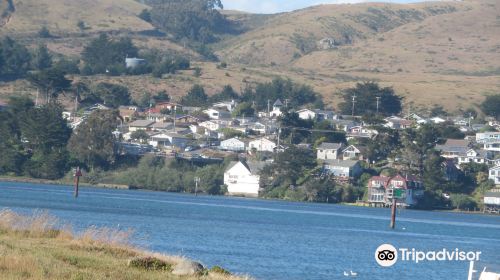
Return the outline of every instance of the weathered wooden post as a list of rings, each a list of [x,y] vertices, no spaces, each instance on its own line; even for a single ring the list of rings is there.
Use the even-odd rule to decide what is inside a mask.
[[[403,191],[404,190],[395,188],[396,189],[393,189],[392,197],[391,214],[391,219],[390,228],[393,229],[395,228],[396,216],[397,199],[403,197]]]
[[[391,209],[391,219],[390,228],[393,229],[395,228],[396,212],[396,199],[393,194],[392,204]]]
[[[74,179],[74,183],[75,187],[74,192],[74,197],[76,198],[78,197],[79,187],[79,179],[82,175],[80,168],[81,167],[77,167],[75,170]]]

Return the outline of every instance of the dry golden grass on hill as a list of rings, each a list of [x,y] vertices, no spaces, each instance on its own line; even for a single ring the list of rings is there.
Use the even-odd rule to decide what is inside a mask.
[[[121,30],[134,31],[148,30],[153,28],[150,24],[137,17],[141,10],[148,7],[133,0],[63,0],[59,1],[45,0],[13,0],[15,10],[9,22],[0,29],[0,34],[17,34],[36,33],[42,26],[46,26],[52,33],[57,34],[76,33],[81,31],[77,26],[78,21],[83,21],[89,32],[110,31],[117,31]]]
[[[339,101],[339,91],[361,81],[370,80],[378,82],[384,86],[393,86],[398,94],[404,97],[405,107],[424,111],[436,104],[452,112],[476,106],[483,101],[486,95],[500,92],[500,3],[495,0],[473,0],[446,2],[431,2],[415,4],[388,4],[374,3],[343,5],[322,5],[293,12],[274,15],[255,15],[230,11],[225,13],[230,18],[241,23],[249,31],[236,36],[228,36],[213,46],[221,60],[228,63],[228,69],[216,69],[217,63],[202,62],[200,56],[165,38],[143,36],[130,31],[151,29],[150,25],[135,16],[146,6],[131,0],[105,0],[91,6],[91,0],[82,1],[70,0],[54,3],[49,0],[41,0],[41,9],[36,9],[38,1],[24,0],[7,28],[0,28],[0,34],[13,34],[25,41],[40,28],[42,20],[48,22],[49,29],[67,35],[60,38],[31,40],[33,48],[38,42],[47,43],[50,51],[76,57],[92,37],[81,37],[75,33],[76,24],[67,20],[63,14],[86,9],[82,15],[92,28],[85,32],[92,33],[101,30],[111,31],[115,34],[132,36],[136,44],[142,48],[156,48],[183,53],[192,58],[194,67],[202,68],[202,77],[193,77],[193,71],[185,71],[159,79],[150,76],[92,77],[93,83],[106,80],[127,85],[136,99],[147,91],[154,92],[165,89],[175,99],[186,93],[193,84],[198,83],[204,86],[208,94],[214,93],[229,83],[237,91],[256,82],[268,81],[277,76],[288,77],[295,81],[309,85],[324,96],[331,106],[336,107]],[[27,91],[36,92],[24,82],[0,84],[0,100],[10,94]],[[317,42],[323,38],[332,38],[340,44],[335,49],[322,50],[317,48]],[[54,6],[53,10],[45,11],[50,3]],[[46,11],[48,16],[42,19]]]
[[[53,279],[146,279],[180,279],[193,280],[197,279],[216,280],[227,280],[250,279],[249,277],[239,277],[208,271],[196,276],[177,276],[164,269],[162,270],[146,269],[129,266],[127,261],[133,258],[155,260],[159,263],[165,263],[169,267],[189,260],[182,257],[163,255],[139,250],[130,245],[131,232],[105,228],[90,228],[79,235],[74,235],[70,228],[66,227],[56,230],[60,225],[58,219],[43,212],[36,212],[31,216],[21,215],[9,210],[1,210],[0,215],[0,271],[1,279],[10,280],[28,279],[32,280]]]

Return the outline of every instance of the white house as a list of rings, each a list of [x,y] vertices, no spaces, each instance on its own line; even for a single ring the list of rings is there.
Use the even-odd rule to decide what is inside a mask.
[[[409,128],[413,125],[413,121],[411,120],[407,120],[396,116],[392,116],[384,119],[386,123],[385,122],[384,126],[392,129],[405,129]]]
[[[219,109],[210,108],[203,111],[203,113],[206,113],[209,117],[210,119],[214,119],[216,120],[230,118],[231,116],[230,112]]]
[[[213,104],[212,107],[217,108],[223,108],[231,112],[235,109],[238,104],[235,100],[230,100],[232,101],[224,101],[216,103]]]
[[[341,160],[333,159],[331,160],[325,160],[323,167],[324,172],[331,174],[336,177],[339,177],[344,179],[355,178],[362,174],[362,168],[358,161],[348,160]]]
[[[252,151],[254,149],[257,151],[262,152],[266,151],[267,152],[273,152],[276,147],[276,144],[272,141],[264,137],[249,142],[248,149],[250,151]]]
[[[274,117],[278,117],[282,115],[282,111],[283,103],[282,104],[281,100],[277,99],[274,103],[272,109],[272,110],[269,117],[273,118]]]
[[[212,120],[210,121],[205,121],[198,124],[200,125],[198,126],[203,127],[209,130],[214,131],[218,130],[222,128],[226,127],[226,125],[224,125],[219,122]]]
[[[347,131],[347,136],[346,134],[347,140],[355,138],[372,138],[378,134],[378,131],[374,129],[370,129],[362,126],[356,126],[349,128]]]
[[[338,159],[339,158],[340,150],[344,144],[340,143],[327,143],[325,142],[319,145],[317,149],[317,159],[322,160]]]
[[[496,152],[500,152],[500,140],[499,140],[496,142],[484,143],[483,149],[489,151]]]
[[[406,117],[406,119],[415,121],[418,124],[425,124],[429,121],[424,118],[414,113],[412,113]]]
[[[350,145],[342,151],[342,158],[345,160],[363,160],[363,157],[361,148],[359,148],[353,145]]]
[[[483,133],[476,133],[476,142],[481,143],[488,143],[492,142],[496,143],[500,143],[500,132],[485,132]]]
[[[314,120],[316,118],[316,114],[313,110],[309,109],[303,109],[296,111],[300,119],[308,120],[309,119]]]
[[[185,148],[190,140],[188,138],[182,135],[176,133],[172,133],[164,132],[166,133],[162,133],[151,136],[151,140],[148,143],[154,147],[174,147]]]
[[[489,169],[489,179],[494,181],[496,185],[500,185],[500,166],[496,166]]]
[[[492,213],[500,213],[500,189],[496,188],[489,191],[485,193],[484,198],[485,211]],[[490,278],[493,279],[499,279],[497,278]]]
[[[310,119],[313,120],[331,120],[335,119],[335,114],[333,111],[327,110],[313,109],[315,110],[307,109],[302,109],[295,112],[299,115],[299,118],[306,120]]]
[[[230,195],[245,196],[254,197],[258,197],[260,186],[260,177],[259,173],[264,166],[264,162],[247,162],[245,163],[237,161],[239,162],[233,162],[229,165],[224,174],[224,183],[227,187],[228,193]]]
[[[488,163],[488,162],[491,157],[491,155],[486,151],[481,150],[477,151],[473,149],[469,149],[465,154],[458,157],[458,164],[464,164],[473,162],[475,163],[484,164]]]
[[[231,138],[220,142],[220,149],[230,151],[240,152],[241,151],[245,151],[245,142],[237,138]]]
[[[429,120],[436,124],[438,124],[446,122],[446,120],[442,118],[438,117],[434,117]]]

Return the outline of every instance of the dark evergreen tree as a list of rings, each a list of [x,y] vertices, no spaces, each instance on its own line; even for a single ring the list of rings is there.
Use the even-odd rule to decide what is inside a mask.
[[[204,107],[208,106],[208,97],[205,92],[203,87],[200,85],[194,85],[185,96],[183,96],[180,103],[186,106],[200,107]]]
[[[392,88],[388,87],[381,88],[377,83],[371,82],[366,82],[364,83],[357,83],[355,87],[347,89],[343,91],[343,97],[344,101],[338,106],[343,115],[344,114],[351,115],[353,106],[352,105],[353,96],[356,96],[355,100],[356,102],[354,108],[354,115],[360,115],[373,114],[377,112],[377,97],[380,97],[379,108],[378,113],[382,115],[394,115],[400,113],[402,109],[401,97],[397,96]]]

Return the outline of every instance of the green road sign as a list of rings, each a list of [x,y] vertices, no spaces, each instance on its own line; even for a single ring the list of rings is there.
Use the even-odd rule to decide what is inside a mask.
[[[396,198],[403,198],[404,196],[404,190],[402,189],[394,189],[393,192],[393,196]]]

